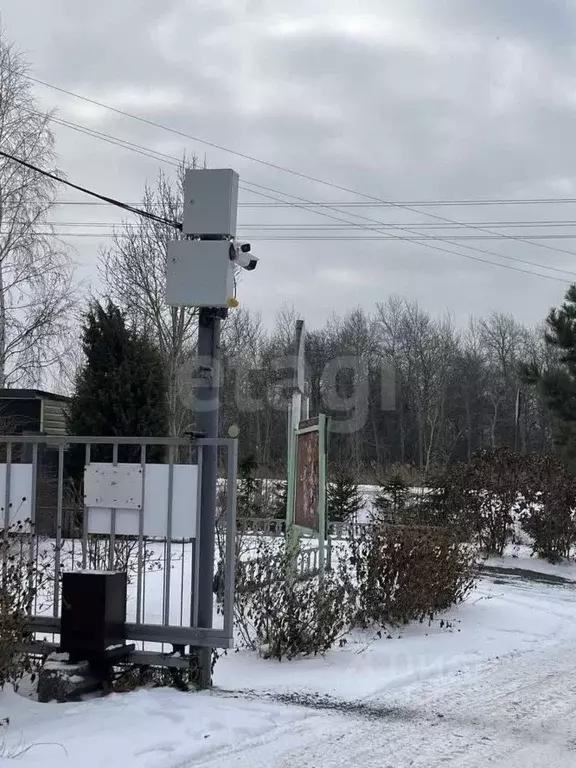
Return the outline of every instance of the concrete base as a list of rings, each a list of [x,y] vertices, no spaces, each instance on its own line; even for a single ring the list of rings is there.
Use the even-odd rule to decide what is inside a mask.
[[[61,703],[79,698],[82,694],[100,688],[100,682],[91,675],[88,662],[71,663],[63,661],[49,659],[40,670],[38,677],[38,700],[42,703],[53,701]]]

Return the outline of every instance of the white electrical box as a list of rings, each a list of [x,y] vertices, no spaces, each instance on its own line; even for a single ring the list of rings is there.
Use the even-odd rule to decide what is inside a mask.
[[[230,256],[231,242],[222,240],[183,240],[168,243],[168,252],[166,286],[166,299],[169,306],[226,307],[230,298],[234,296],[234,268]]]
[[[191,235],[207,235],[236,236],[236,231],[239,175],[231,169],[193,169],[186,171],[184,185],[183,233]]]

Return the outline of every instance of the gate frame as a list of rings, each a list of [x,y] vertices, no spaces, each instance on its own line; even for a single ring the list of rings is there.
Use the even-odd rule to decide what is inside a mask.
[[[198,449],[197,526],[194,542],[191,581],[191,626],[170,625],[166,602],[170,597],[169,574],[165,574],[163,590],[163,624],[151,624],[139,621],[141,601],[142,557],[144,540],[143,523],[144,501],[140,513],[139,536],[133,538],[139,542],[138,557],[137,622],[126,622],[126,640],[168,644],[181,647],[185,646],[233,648],[233,616],[234,600],[237,472],[238,442],[232,438],[182,438],[22,435],[0,435],[0,445],[6,445],[6,475],[4,509],[4,536],[8,536],[10,521],[10,476],[13,463],[12,452],[13,445],[32,446],[32,460],[18,463],[32,463],[31,534],[33,546],[37,547],[39,539],[35,529],[37,506],[38,446],[58,447],[56,530],[56,546],[54,556],[54,596],[51,615],[30,615],[29,626],[32,633],[60,634],[59,604],[61,592],[59,578],[62,531],[64,481],[64,451],[68,445],[84,445],[86,450],[86,463],[90,463],[90,446],[113,445],[113,464],[117,461],[119,446],[134,445],[141,447],[141,464],[145,468],[146,446],[160,446],[169,448],[169,496],[166,532],[167,562],[171,553],[171,541],[169,537],[172,518],[171,499],[175,448]],[[203,466],[202,459],[204,447],[224,448],[226,452],[227,497],[226,502],[226,544],[224,578],[223,629],[197,626],[198,608],[199,558],[198,554],[200,518],[199,499]],[[132,651],[125,661],[178,667],[187,666],[187,661],[162,651]],[[31,641],[21,649],[33,653],[44,653],[57,648],[57,644],[43,641]],[[84,566],[87,557],[88,515],[83,515],[82,556]],[[114,541],[114,510],[112,510],[110,539],[111,552]]]

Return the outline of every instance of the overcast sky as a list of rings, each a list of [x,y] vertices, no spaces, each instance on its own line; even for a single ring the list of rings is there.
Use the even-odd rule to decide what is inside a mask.
[[[522,322],[537,323],[562,297],[571,275],[548,268],[576,273],[576,239],[539,239],[540,246],[516,240],[471,239],[425,243],[473,257],[466,258],[402,240],[358,240],[359,236],[381,237],[381,223],[396,223],[413,231],[390,229],[385,233],[410,239],[416,234],[445,237],[490,235],[474,229],[438,229],[443,222],[422,212],[515,236],[576,233],[576,227],[492,228],[495,222],[568,221],[575,219],[576,204],[503,205],[420,207],[412,201],[576,198],[576,3],[569,0],[401,0],[101,0],[97,4],[70,0],[2,0],[2,27],[26,54],[36,77],[209,141],[386,201],[408,202],[413,211],[395,207],[320,209],[325,213],[369,228],[333,229],[341,222],[297,208],[241,207],[240,228],[245,235],[331,237],[335,240],[253,241],[261,263],[242,283],[238,298],[270,322],[277,307],[290,303],[314,326],[334,311],[341,313],[358,305],[368,309],[394,292],[413,299],[436,314],[449,310],[460,325],[470,313],[481,316],[495,310],[513,312]],[[37,85],[44,106],[58,108],[60,117],[174,156],[195,152],[212,167],[234,167],[243,181],[268,186],[274,199],[292,195],[313,202],[367,203],[366,198],[303,179],[120,116]],[[158,162],[56,125],[60,166],[71,180],[133,203],[139,200],[144,183],[155,178]],[[60,221],[114,222],[119,216],[109,208],[67,205],[58,212]],[[85,274],[95,278],[98,248],[107,238],[78,238],[73,241]],[[479,258],[549,275],[556,281],[474,261]],[[271,203],[270,199],[242,191],[241,203]],[[80,196],[63,191],[62,200],[80,200]],[[253,228],[276,224],[301,229]]]

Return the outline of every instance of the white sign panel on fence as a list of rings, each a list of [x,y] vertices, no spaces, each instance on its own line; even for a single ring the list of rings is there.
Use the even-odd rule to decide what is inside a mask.
[[[9,516],[10,525],[21,523],[32,519],[33,464],[10,464],[10,473]],[[6,491],[7,464],[0,464],[0,529],[4,527],[5,517]]]
[[[144,471],[144,499],[140,490],[138,495],[134,492],[130,497],[132,503],[139,500],[143,507],[133,506],[116,506],[115,534],[138,536],[140,528],[140,515],[143,515],[143,532],[145,536],[165,538],[168,534],[169,522],[169,464],[146,464]],[[196,533],[198,467],[195,465],[184,465],[174,464],[173,469],[171,530],[171,539],[195,538]],[[112,497],[126,498],[124,492],[122,496],[114,490],[105,493],[99,485],[98,490],[100,495],[87,495],[86,506],[89,533],[110,534],[112,527]],[[134,480],[136,469],[141,471],[141,464],[122,464],[115,466],[115,470],[124,470],[126,476],[121,482],[118,474],[112,475],[108,470],[114,466],[109,464],[92,463],[86,468],[85,479],[89,472],[95,474],[94,468],[100,468],[99,477],[116,477],[119,484],[125,491]],[[141,489],[142,475],[138,474]]]
[[[84,477],[84,502],[86,507],[104,507],[137,510],[142,507],[142,466],[138,464],[124,464],[118,465],[94,463],[86,467]]]

